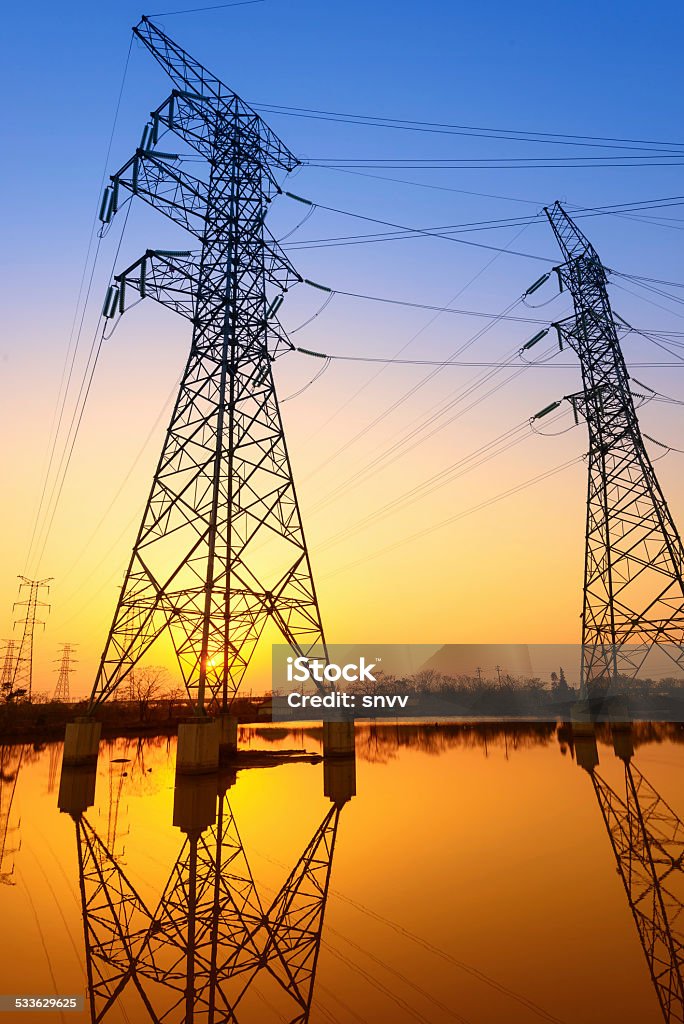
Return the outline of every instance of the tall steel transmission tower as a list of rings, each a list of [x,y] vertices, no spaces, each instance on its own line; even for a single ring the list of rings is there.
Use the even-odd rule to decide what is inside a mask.
[[[27,588],[28,592],[27,600],[15,602],[14,608],[20,607],[26,609],[24,618],[16,621],[15,626],[21,622],[24,627],[14,667],[12,682],[13,690],[24,689],[30,701],[32,694],[34,633],[37,625],[44,627],[46,622],[37,618],[38,610],[45,608],[49,610],[50,605],[39,600],[40,592],[44,589],[49,592],[49,585],[52,578],[47,578],[40,580],[32,580],[20,575],[20,592]]]
[[[575,318],[558,325],[563,337],[580,358],[583,392],[571,398],[574,406],[587,421],[590,442],[589,457],[583,609],[582,615],[583,685],[601,691],[616,675],[635,676],[654,645],[661,645],[677,665],[684,668],[684,547],[659,484],[639,426],[627,370],[607,292],[605,270],[594,248],[558,203],[546,212],[566,261],[558,270],[563,285],[572,293]]]
[[[292,347],[275,316],[285,290],[300,278],[263,222],[273,195],[281,192],[278,175],[292,170],[299,162],[249,106],[145,17],[133,31],[166,72],[175,88],[151,116],[137,151],[113,177],[103,199],[101,219],[108,224],[124,191],[140,198],[194,235],[201,247],[198,252],[150,250],[116,278],[105,299],[105,316],[124,311],[129,293],[152,297],[191,321],[193,330],[189,357],[92,692],[91,708],[108,698],[161,633],[170,632],[186,686],[200,714],[206,703],[227,708],[237,691],[266,621],[271,617],[295,652],[306,655],[325,641],[272,373],[273,358]],[[180,168],[180,155],[156,150],[160,135],[170,133],[202,157],[197,177]]]
[[[58,670],[58,678],[53,698],[56,701],[63,701],[68,702],[70,699],[69,684],[70,676],[73,671],[73,666],[76,662],[73,656],[75,649],[75,645],[67,643],[62,645],[61,654],[59,659],[60,666]]]

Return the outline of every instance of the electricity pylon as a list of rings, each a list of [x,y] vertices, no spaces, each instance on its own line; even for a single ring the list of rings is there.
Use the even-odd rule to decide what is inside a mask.
[[[16,655],[17,657],[16,642],[14,639],[8,639],[3,641],[4,647],[4,653],[2,669],[0,671],[0,686],[11,689],[13,683]]]
[[[69,684],[70,676],[73,671],[73,666],[76,662],[72,655],[76,646],[65,642],[62,646],[60,662],[59,673],[55,691],[52,700],[69,702],[70,698]]]
[[[171,79],[174,91],[152,114],[136,153],[112,178],[101,207],[101,219],[108,224],[124,191],[140,198],[194,235],[201,245],[199,252],[150,250],[116,278],[105,299],[104,315],[123,311],[130,292],[151,297],[190,320],[193,326],[191,350],[91,696],[91,709],[108,698],[161,633],[169,630],[188,691],[200,714],[206,703],[227,708],[235,695],[267,619],[272,618],[294,651],[305,656],[325,641],[272,373],[272,362],[279,353],[292,347],[274,315],[288,286],[302,280],[263,223],[272,197],[281,191],[277,175],[291,171],[299,162],[249,106],[145,17],[133,31]],[[195,178],[180,168],[180,155],[156,150],[161,133],[169,133],[198,153],[204,170]]]
[[[52,579],[32,580],[20,575],[20,592],[27,587],[29,592],[26,600],[15,602],[14,608],[21,607],[26,609],[25,617],[16,621],[15,626],[22,622],[24,627],[14,667],[12,683],[13,690],[25,689],[29,701],[32,695],[33,660],[34,635],[36,624],[45,627],[45,621],[37,619],[38,608],[45,608],[49,609],[49,605],[39,600],[40,591],[44,589],[49,592],[49,585]]]
[[[590,775],[622,883],[646,959],[651,979],[665,1024],[684,1024],[684,823],[631,761],[631,749],[623,755],[625,779],[624,795],[620,795],[596,772],[598,757],[595,752],[586,758],[587,747],[593,747],[596,741],[587,737],[577,743],[578,762]]]
[[[558,203],[545,211],[567,262],[558,268],[560,279],[572,296],[575,318],[557,325],[561,334],[580,359],[584,391],[570,400],[587,421],[590,445],[589,452],[585,563],[582,622],[582,680],[584,688],[601,692],[616,675],[635,676],[655,644],[661,646],[679,667],[684,667],[684,551],[681,538],[660,487],[639,426],[627,370],[607,292],[605,270],[594,248]]]

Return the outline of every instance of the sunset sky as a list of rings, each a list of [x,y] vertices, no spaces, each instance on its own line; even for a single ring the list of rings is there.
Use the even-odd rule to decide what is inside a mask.
[[[682,28],[629,3],[616,11],[583,0],[561,15],[553,6],[493,4],[463,8],[445,2],[326,5],[270,0],[236,8],[154,20],[249,103],[494,129],[630,140],[631,150],[400,130],[271,112],[262,115],[302,160],[373,160],[373,168],[301,167],[284,186],[324,206],[419,228],[533,216],[558,198],[570,209],[679,197],[682,165],[578,167],[586,156],[634,157],[642,139],[660,143],[666,165],[681,124],[681,91],[675,79]],[[181,232],[142,203],[134,204],[118,257],[121,216],[101,244],[72,379],[31,561],[27,557],[47,468],[58,397],[81,280],[131,27],[143,13],[132,5],[38,4],[9,9],[4,68],[6,153],[2,196],[6,243],[3,253],[4,327],[0,341],[0,467],[4,492],[0,536],[0,638],[12,637],[18,574],[53,578],[46,630],[37,635],[35,690],[53,690],[58,646],[66,641],[80,645],[72,693],[89,693],[190,342],[189,323],[150,301],[131,310],[104,345],[63,486],[57,471],[112,266],[121,271],[147,248],[182,248]],[[539,437],[524,423],[544,406],[581,388],[576,357],[567,350],[539,369],[334,363],[311,387],[282,406],[289,448],[328,638],[339,643],[575,642],[579,640],[587,437],[567,406],[538,423]],[[459,235],[461,241],[433,237],[297,248],[300,243],[389,229],[321,208],[296,230],[308,208],[281,197],[268,218],[274,232],[303,276],[340,290],[488,313],[489,317],[444,314],[338,295],[293,341],[330,354],[500,362],[546,324],[571,312],[553,278],[525,304],[511,305],[560,255],[546,218]],[[681,206],[646,214],[593,216],[578,221],[608,267],[619,273],[681,281]],[[141,46],[134,41],[107,169],[112,174],[133,154],[149,111],[168,95],[170,84]],[[613,275],[610,294],[617,312],[640,329],[684,332],[681,302]],[[671,367],[633,367],[636,380],[676,399],[684,398],[684,336],[670,338],[669,353],[634,333],[623,341],[628,364],[671,362]],[[568,158],[565,166],[438,169],[377,167],[382,159]],[[652,401],[640,414],[649,437],[684,450],[684,409]],[[648,443],[677,522],[684,522],[683,455]],[[274,368],[281,399],[300,391],[320,368],[320,362],[292,352]],[[319,310],[324,294],[302,286],[288,294],[279,317],[292,331]],[[471,469],[465,458],[516,426],[516,444]],[[272,637],[266,635],[247,688],[265,679]],[[476,507],[567,462],[568,467],[487,507]],[[529,353],[530,360],[557,351],[553,333]],[[434,485],[411,496],[411,489],[444,471]],[[536,323],[493,319],[505,311]],[[479,245],[516,249],[517,256]]]

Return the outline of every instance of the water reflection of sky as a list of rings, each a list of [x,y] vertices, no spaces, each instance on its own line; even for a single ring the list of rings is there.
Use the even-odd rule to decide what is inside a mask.
[[[217,823],[197,836],[199,949],[196,962],[196,1020],[210,1020],[211,905],[219,900],[215,1021],[231,1019],[221,999],[236,1000],[235,1019],[248,1024],[282,1020],[431,1022],[570,1021],[591,1024],[616,1019],[654,1024],[663,1019],[635,923],[644,929],[655,893],[643,878],[645,898],[631,910],[612,843],[620,850],[620,822],[636,822],[634,795],[643,803],[656,851],[684,849],[677,814],[684,754],[681,730],[674,726],[635,726],[631,798],[621,748],[606,726],[598,728],[599,765],[592,777],[573,762],[586,760],[586,740],[551,726],[505,727],[357,726],[356,797],[334,801],[324,795],[323,766],[301,763],[240,771],[222,800],[211,799],[222,815],[222,881],[215,895],[209,866],[216,853]],[[77,838],[83,863],[91,968],[117,998],[97,1003],[102,1019],[110,1021],[183,1020],[187,971],[187,880],[192,840],[173,824],[175,740],[102,742],[95,802],[78,824],[57,809],[60,746],[3,748],[2,808],[6,822],[0,896],[5,927],[0,992],[83,994],[87,984]],[[320,750],[319,728],[243,728],[241,747]],[[661,903],[680,942],[682,925],[674,910],[684,891],[681,869],[669,866]],[[632,828],[634,850],[621,852],[637,883],[644,837]],[[271,908],[271,931],[259,931],[259,916]],[[667,950],[663,929],[653,949]],[[127,921],[123,939],[111,923]]]

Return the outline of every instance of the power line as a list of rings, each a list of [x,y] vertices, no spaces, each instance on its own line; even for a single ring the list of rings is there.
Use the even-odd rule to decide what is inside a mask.
[[[500,257],[498,252],[494,256],[490,257],[487,263],[464,285],[460,288],[454,297],[453,301],[471,284],[495,262]],[[495,316],[490,324],[480,329],[473,337],[456,351],[463,351],[481,337],[498,322],[498,316]],[[412,337],[409,341],[399,349],[399,352],[404,351],[409,344],[413,341],[429,326],[439,317],[440,313],[438,312],[432,317],[431,317],[427,324],[416,333]],[[98,589],[98,594],[102,589],[109,584],[116,574],[117,573],[112,573],[108,579],[104,581],[102,585]],[[123,537],[127,530],[127,528],[125,528],[114,543],[117,543]],[[322,307],[318,311],[319,314],[325,306],[329,302],[332,295],[329,295]],[[514,237],[512,241],[515,241],[526,228],[524,226]],[[414,386],[409,393],[410,394],[419,389],[423,385],[419,383],[420,384]],[[331,458],[335,457],[341,453],[341,450],[331,457],[326,460],[326,464],[330,464]],[[68,620],[70,621],[80,613],[81,609],[80,609]],[[129,524],[130,526],[137,517],[137,513],[132,518]],[[96,566],[90,576],[94,575],[99,566]],[[66,603],[70,601],[75,594],[69,597],[68,596]],[[388,415],[396,405],[396,403],[387,412]],[[305,388],[311,386],[312,381],[309,381]],[[516,304],[514,302],[507,308],[511,308]],[[361,389],[362,390],[367,385],[363,385]],[[380,419],[385,418],[381,414]],[[99,564],[103,564],[104,558]],[[427,379],[431,379],[432,375]],[[356,439],[352,439],[352,443]],[[378,372],[383,372],[382,369]],[[323,367],[325,370],[325,363]],[[288,396],[291,398],[295,396]]]
[[[579,456],[571,459],[549,470],[543,472],[478,504],[440,521],[395,542],[377,549],[361,558],[346,564],[323,577],[329,579],[360,564],[364,564],[371,560],[400,547],[405,548],[407,544],[420,539],[478,511],[485,509],[509,497],[521,492],[562,472],[569,467],[582,461],[583,457]]]
[[[440,238],[461,244],[510,254],[554,264],[556,261],[551,258],[462,238],[452,234],[454,230],[475,229],[494,226],[517,226],[535,223],[536,218],[505,218],[492,221],[475,222],[470,225],[449,225],[445,227],[427,228],[409,226],[349,210],[331,206],[298,195],[288,191],[283,191],[284,196],[314,208],[391,228],[407,237],[420,236]],[[684,204],[684,196],[676,196],[657,200],[634,201],[628,204],[613,204],[602,207],[589,207],[579,210],[582,216],[595,216],[619,212],[623,213]],[[308,246],[306,240],[299,243],[291,243],[291,248]],[[322,239],[325,244],[330,240]],[[374,238],[379,233],[372,233]],[[309,240],[316,243],[320,240]]]
[[[64,584],[65,580],[70,577],[75,567],[79,562],[106,520],[140,460],[161,422],[163,417],[176,395],[181,378],[178,378],[171,392],[165,400],[157,416],[146,437],[133,460],[130,464],[122,480],[100,519],[87,540],[80,545],[78,553],[70,563],[68,569],[60,578],[60,584]],[[78,591],[60,602],[60,606],[64,608]]]
[[[332,546],[358,533],[360,529],[365,528],[430,495],[465,475],[473,471],[528,439],[533,433],[530,423],[527,419],[448,466],[444,467],[422,482],[413,486],[379,508],[372,511],[360,519],[327,538],[319,548],[319,550]],[[565,411],[552,418],[551,422],[555,422],[565,417]]]
[[[486,263],[478,270],[462,285],[458,289],[448,302],[446,307],[451,308],[454,302],[476,281],[491,268],[500,257],[501,253],[498,252],[488,258]],[[375,380],[385,371],[386,367],[381,367],[368,379],[325,420],[322,426],[326,426],[352,401],[356,398]],[[395,355],[399,356],[404,352],[439,319],[441,313],[436,311],[417,331],[413,333],[405,343],[400,346]],[[459,355],[471,345],[497,322],[495,318],[490,325],[481,329],[465,344],[452,353],[452,357]],[[518,240],[527,229],[526,225],[518,231],[507,244],[512,245]]]
[[[504,363],[501,367],[483,373],[454,396],[450,397],[426,417],[422,418],[417,426],[411,427],[398,439],[337,486],[310,509],[310,515],[324,508],[342,492],[346,492],[376,473],[380,467],[385,468],[447,427],[523,373],[530,365],[512,367],[513,373],[495,384],[464,408],[454,413],[446,421],[438,422],[450,411],[468,398],[476,391],[493,380],[508,364]],[[376,425],[440,372],[436,367],[430,374],[406,393],[333,454],[334,459]],[[511,360],[519,353],[516,347],[509,356]]]
[[[365,244],[415,238],[426,232],[444,237],[457,234],[493,230],[542,222],[538,215],[494,219],[443,225],[427,228],[414,228],[401,230],[300,240],[289,244],[286,248],[295,250]],[[676,197],[676,201],[647,201],[581,209],[575,213],[576,217],[603,216],[618,213],[624,214],[635,211],[655,209],[663,207],[684,205],[684,197]]]
[[[635,282],[645,282],[663,285],[671,287],[684,288],[684,283],[637,275],[611,270],[610,272],[619,276],[627,278]]]
[[[29,565],[43,509],[65,411],[86,313],[96,269],[101,239],[98,239],[95,255],[93,260],[75,341],[72,352],[73,332],[78,315],[83,283],[90,256],[90,248],[93,236],[92,231],[77,300],[77,306],[68,345],[49,436],[47,454],[42,485],[26,556],[26,564]]]
[[[382,219],[359,213],[334,207],[304,198],[288,191],[283,191],[283,195],[315,208],[392,228],[411,232],[428,237],[437,237],[463,245],[524,257],[553,264],[554,260],[548,257],[544,257],[511,249],[446,235],[433,230],[411,227]]]
[[[369,173],[355,169],[331,166],[319,169],[333,170],[342,173],[376,180],[408,185],[436,191],[441,191],[497,200],[521,203],[534,206],[538,209],[542,208],[544,203],[540,201],[469,190],[431,183],[420,182],[391,176]]]
[[[640,300],[664,311],[680,319],[684,318],[684,314],[678,312],[661,304],[646,296],[636,293],[624,285],[616,281],[611,281],[612,285]],[[673,333],[676,335],[682,332],[653,332],[650,333],[668,334]]]
[[[46,509],[46,514],[52,505],[51,511],[43,529],[43,540],[35,565],[40,566],[50,534],[79,433],[105,337],[106,323],[100,316],[93,338],[83,377],[67,434],[62,454]],[[110,280],[121,247],[131,209],[130,204],[126,212],[110,275]],[[100,321],[101,327],[98,332]]]
[[[666,159],[628,158],[587,158],[537,158],[459,158],[424,159],[418,158],[315,158],[302,161],[304,166],[319,168],[333,167],[338,168],[448,170],[510,170],[545,169],[609,169],[655,167],[680,167],[684,161],[683,156],[671,154]],[[583,159],[584,163],[576,162]]]
[[[547,321],[534,318],[500,314],[478,310],[471,310],[441,306],[384,296],[379,296],[366,293],[360,293],[348,290],[318,285],[314,282],[305,279],[303,283],[315,288],[318,288],[336,295],[369,301],[461,316],[470,316],[487,319],[495,318],[506,321],[538,325],[549,323]]]
[[[196,13],[223,9],[254,4],[266,2],[263,0],[234,0],[234,2],[202,7],[187,9],[176,11],[158,12],[148,15],[149,18],[166,17],[176,15],[192,13]]]
[[[90,296],[100,248],[101,236],[99,236],[89,278],[77,333],[72,354],[72,345],[85,280],[98,218],[98,210],[116,129],[132,51],[133,38],[131,34],[120,85],[115,106],[112,126],[109,137],[98,190],[97,204],[94,213],[70,334],[48,441],[46,462],[43,482],[26,558],[28,566],[36,536],[65,410],[88,303]]]
[[[337,295],[380,303],[443,313],[489,319],[495,318],[499,320],[537,325],[549,325],[549,321],[537,318],[523,317],[507,314],[500,314],[479,310],[471,310],[446,306],[439,306],[391,297],[374,295],[369,293],[361,293],[333,287],[324,286],[304,278],[302,283],[314,288],[330,293],[331,297]],[[321,313],[327,304],[327,301],[316,314],[297,328],[299,330]],[[325,357],[325,354],[308,350],[304,350],[306,354]],[[682,332],[652,331],[651,333],[671,334],[677,336]],[[656,303],[651,303],[668,312],[673,312]],[[344,359],[343,354],[332,358]],[[367,361],[372,361],[371,357],[367,357]],[[630,290],[621,286],[626,291]]]
[[[513,141],[545,142],[566,145],[585,145],[591,148],[602,148],[667,147],[684,148],[684,143],[676,142],[661,142],[650,140],[622,139],[618,138],[516,130],[477,126],[455,125],[437,122],[380,117],[371,115],[354,114],[264,103],[252,103],[253,107],[273,113],[278,113],[286,115],[363,124],[372,126],[403,129],[409,131],[429,131],[439,134],[476,135],[480,137],[509,139]],[[492,133],[484,136],[480,133]]]
[[[674,295],[653,283],[628,275],[617,272],[616,276],[632,281],[638,287],[651,293],[667,299],[679,305],[684,305],[684,296],[678,295]],[[674,284],[673,287],[681,287],[683,286]]]
[[[504,218],[497,221],[488,221],[441,225],[430,228],[411,229],[350,235],[343,235],[309,239],[304,239],[290,243],[285,247],[289,250],[329,247],[354,244],[362,244],[371,242],[407,239],[418,237],[425,232],[438,233],[442,236],[513,227],[531,224],[535,222],[534,218]]]
[[[631,331],[639,335],[649,341],[657,347],[671,355],[680,362],[680,365],[684,365],[684,355],[674,351],[660,338],[655,336],[654,332],[648,332],[642,329],[635,328],[630,326]],[[669,343],[678,347],[678,342],[670,341]]]
[[[296,346],[294,351],[307,356],[337,362],[369,363],[374,364],[474,368],[500,368],[514,364],[504,360],[492,361],[466,361],[446,359],[442,360],[397,358],[392,356],[380,357],[334,353],[325,353]],[[520,365],[529,366],[533,368],[562,369],[577,369],[577,363],[551,361],[545,362],[523,360]],[[679,363],[665,362],[630,362],[630,367],[637,368],[653,368],[678,367]]]

